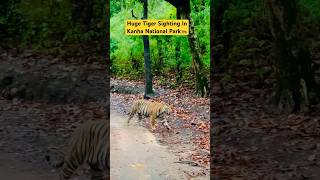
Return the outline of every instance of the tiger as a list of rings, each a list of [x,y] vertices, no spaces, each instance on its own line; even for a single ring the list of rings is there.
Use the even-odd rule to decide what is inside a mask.
[[[168,124],[166,116],[170,114],[171,108],[166,104],[158,102],[153,102],[142,99],[141,99],[133,102],[133,104],[130,109],[129,116],[127,123],[129,126],[130,120],[135,116],[133,115],[138,114],[139,120],[142,118],[142,115],[151,117],[150,118],[150,122],[153,130],[155,129],[156,125],[156,119],[157,117],[161,119],[163,124],[165,125],[167,129],[171,129],[169,125]]]
[[[83,124],[76,129],[71,140],[66,154],[63,161],[55,165],[55,167],[62,167],[60,174],[60,180],[67,180],[71,178],[71,177],[79,166],[85,163],[90,166],[91,180],[103,180],[106,172],[109,172],[110,167],[109,152],[110,154],[109,135],[109,128],[108,121],[99,120],[97,121],[88,121]]]

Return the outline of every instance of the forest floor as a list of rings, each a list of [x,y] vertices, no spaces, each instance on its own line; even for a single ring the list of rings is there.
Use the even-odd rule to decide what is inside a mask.
[[[81,123],[88,120],[98,120],[107,118],[106,103],[106,80],[104,63],[84,62],[83,59],[56,57],[46,55],[42,55],[32,51],[16,52],[14,49],[13,52],[0,49],[0,149],[0,173],[1,179],[22,179],[49,180],[58,178],[58,170],[51,167],[45,159],[49,156],[53,163],[62,159],[71,135],[75,128]],[[77,180],[89,179],[88,167],[79,168]]]
[[[169,124],[172,130],[168,130],[160,124],[156,127],[158,128],[152,132],[156,137],[157,142],[168,147],[171,152],[177,156],[178,160],[200,168],[191,169],[184,172],[191,178],[202,177],[209,180],[209,160],[210,154],[209,145],[210,141],[209,126],[209,100],[206,98],[202,98],[194,97],[192,89],[182,89],[172,90],[159,85],[157,85],[157,80],[154,87],[155,91],[158,95],[154,100],[165,102],[173,106],[171,114],[170,113]],[[134,100],[143,98],[144,86],[143,82],[132,81],[121,79],[117,79],[111,78],[111,101],[110,103],[111,109],[128,118],[128,112]],[[148,117],[139,123],[132,121],[132,124],[138,124],[150,130],[151,131],[149,120]]]
[[[263,85],[259,84],[254,73],[244,75],[239,72],[231,83],[225,84],[223,90],[221,87],[221,79],[217,75],[212,88],[213,100],[213,112],[212,116],[219,120],[212,122],[212,135],[214,143],[212,148],[213,156],[213,166],[212,167],[213,177],[219,179],[241,179],[245,180],[252,179],[290,179],[294,180],[303,179],[310,179],[315,180],[320,178],[320,105],[312,105],[308,111],[304,113],[288,114],[288,115],[276,113],[270,109],[270,105],[266,103],[271,98],[274,81],[268,78]]]
[[[20,180],[24,179],[29,180],[56,180],[59,178],[57,173],[52,172],[54,171],[35,169],[34,164],[22,161],[17,160],[14,156],[13,158],[10,154],[1,153],[0,156],[0,161],[3,162],[7,162],[5,163],[1,163],[0,167],[0,171],[1,179],[6,180]]]
[[[51,161],[59,161],[62,157],[71,135],[75,128],[81,123],[88,120],[98,120],[107,118],[106,99],[107,78],[105,74],[105,64],[97,59],[85,59],[69,57],[57,57],[42,55],[32,51],[2,50],[0,49],[0,158],[0,174],[9,179],[24,177],[33,177],[30,179],[46,179],[57,178],[57,169],[53,169],[46,161],[46,157],[50,157]],[[176,121],[172,121],[173,132],[160,128],[154,132],[158,143],[180,162],[185,160],[191,164],[181,164],[181,166],[190,166],[189,171],[183,174],[189,177],[209,177],[209,103],[208,99],[199,99],[184,95],[192,91],[174,92],[170,93],[162,88],[160,93],[167,93],[167,96],[162,96],[167,103],[180,105],[174,108]],[[111,107],[126,118],[127,109],[133,100],[142,95],[111,93]],[[89,179],[88,166],[77,170],[78,180]],[[169,96],[182,96],[175,99]],[[141,126],[149,127],[142,123]],[[156,151],[153,156],[158,156]],[[127,147],[131,149],[136,147]],[[128,83],[136,83],[124,81]]]
[[[188,173],[193,172],[201,171],[203,167],[193,166],[186,164],[175,163],[179,161],[179,157],[172,153],[173,150],[168,149],[165,145],[159,143],[154,135],[147,129],[137,124],[133,123],[128,126],[127,123],[127,117],[113,110],[111,111],[110,126],[111,130],[110,134],[111,140],[111,150],[110,155],[111,167],[110,174],[112,180],[133,179],[131,180],[139,179],[152,180],[158,179],[175,180],[179,179],[183,180],[192,179]],[[193,177],[194,180],[209,180],[209,172],[207,176]]]

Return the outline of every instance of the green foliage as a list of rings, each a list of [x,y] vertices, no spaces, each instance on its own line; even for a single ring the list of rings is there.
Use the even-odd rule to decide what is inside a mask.
[[[92,6],[87,8],[93,8],[93,13],[90,18],[91,18],[90,24],[83,24],[75,22],[72,15],[77,13],[79,14],[82,12],[76,12],[73,5],[76,1],[68,0],[64,1],[60,0],[50,0],[46,1],[40,0],[28,0],[22,1],[14,0],[10,0],[3,7],[1,4],[0,25],[7,32],[0,34],[12,39],[11,35],[15,35],[15,41],[20,42],[17,44],[43,49],[57,48],[58,47],[62,48],[70,46],[70,48],[75,47],[84,47],[86,46],[95,48],[100,45],[102,39],[105,31],[102,29],[105,23],[105,20],[103,15],[105,8],[104,1],[98,0],[94,0]],[[89,25],[89,29],[82,28]]]
[[[202,8],[201,10],[199,9],[198,12],[194,11],[192,11],[192,16],[195,24],[195,28],[196,32],[200,45],[204,62],[207,67],[211,66],[210,65],[210,16],[210,6],[209,1],[204,1],[203,7],[202,4],[201,6],[203,0],[194,0],[196,1],[192,3],[193,9],[198,9],[195,7]]]
[[[144,73],[144,56],[142,36],[127,36],[124,31],[125,25],[125,20],[133,19],[131,12],[132,9],[135,16],[139,18],[142,17],[143,6],[141,2],[136,0],[126,1],[121,1],[111,0],[111,37],[110,41],[111,51],[111,68],[113,73],[118,76],[123,76],[139,78],[143,77]],[[180,47],[181,61],[181,67],[183,72],[183,76],[190,76],[190,70],[192,66],[191,57],[188,40],[186,36],[149,36],[151,56],[153,71],[164,77],[169,76],[176,71],[177,62],[176,55],[176,46]],[[196,0],[192,2],[192,17],[194,21],[197,35],[205,68],[209,69],[210,61],[210,13],[209,0]],[[176,8],[164,1],[149,0],[148,15],[148,19],[176,19]],[[177,87],[174,83],[171,87]],[[137,69],[137,64],[139,65]]]
[[[11,39],[13,41],[17,40],[22,33],[22,32],[24,28],[24,20],[22,14],[18,8],[18,5],[19,1],[17,0],[8,0],[6,1],[2,0],[0,3],[1,4],[0,9],[0,38],[2,39],[2,43],[6,42],[6,41]]]
[[[265,74],[268,72],[264,69],[262,68],[257,68],[256,70],[256,74],[258,78],[259,79],[263,79]]]
[[[316,0],[300,0],[299,3],[302,8],[302,12],[304,13],[305,17],[305,21],[310,24],[319,25],[320,23],[320,10],[319,12],[320,6],[320,1]]]
[[[215,45],[217,50],[219,44],[223,49],[227,49],[226,58],[223,62],[227,69],[235,67],[237,64],[241,64],[242,60],[248,60],[254,64],[260,64],[256,62],[267,62],[267,57],[269,57],[271,40],[271,33],[269,28],[268,15],[264,1],[258,0],[230,0],[226,10],[224,11],[222,24],[223,28],[222,36],[223,35],[230,33],[230,41],[227,43],[228,47],[224,47],[225,43],[223,37],[218,37],[217,43],[221,43]],[[303,21],[303,28],[308,28],[310,32],[318,30],[320,23],[320,0],[299,0],[300,10]],[[213,10],[218,11],[218,1],[214,1],[214,5]],[[262,73],[258,69],[257,74],[259,77]]]

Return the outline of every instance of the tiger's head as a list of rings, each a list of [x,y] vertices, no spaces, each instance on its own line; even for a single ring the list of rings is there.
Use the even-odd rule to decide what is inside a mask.
[[[165,114],[170,114],[171,112],[171,107],[168,105],[164,105],[163,108],[163,112],[167,113]]]
[[[173,112],[172,111],[173,106],[172,105],[164,104],[163,106],[163,110],[164,114],[169,115]]]
[[[166,118],[166,116],[171,114],[172,109],[171,106],[165,103],[161,102],[156,102],[152,104],[153,108],[156,109],[157,113],[157,115],[164,115]]]

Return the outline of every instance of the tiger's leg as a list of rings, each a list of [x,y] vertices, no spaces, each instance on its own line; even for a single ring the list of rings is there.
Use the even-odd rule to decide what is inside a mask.
[[[141,114],[139,111],[138,116],[139,121],[141,121],[142,117],[142,112]]]
[[[163,124],[167,129],[167,130],[171,130],[171,127],[169,125],[167,120],[165,120],[164,119]]]
[[[163,115],[160,117],[162,125],[166,127],[168,131],[169,130],[171,129],[171,128],[168,123],[167,118],[167,116]]]
[[[155,130],[156,128],[156,116],[151,114],[150,117],[150,119],[152,130]]]
[[[133,110],[131,113],[130,111],[129,119],[128,117],[127,124],[131,123],[130,122],[130,121],[134,116],[135,112]]]
[[[70,156],[65,160],[61,170],[60,176],[60,180],[65,180],[70,179],[73,174],[80,164],[82,164],[83,159],[82,158],[78,159],[76,155],[72,155]]]
[[[104,180],[104,171],[99,168],[95,165],[90,165],[91,180]]]

